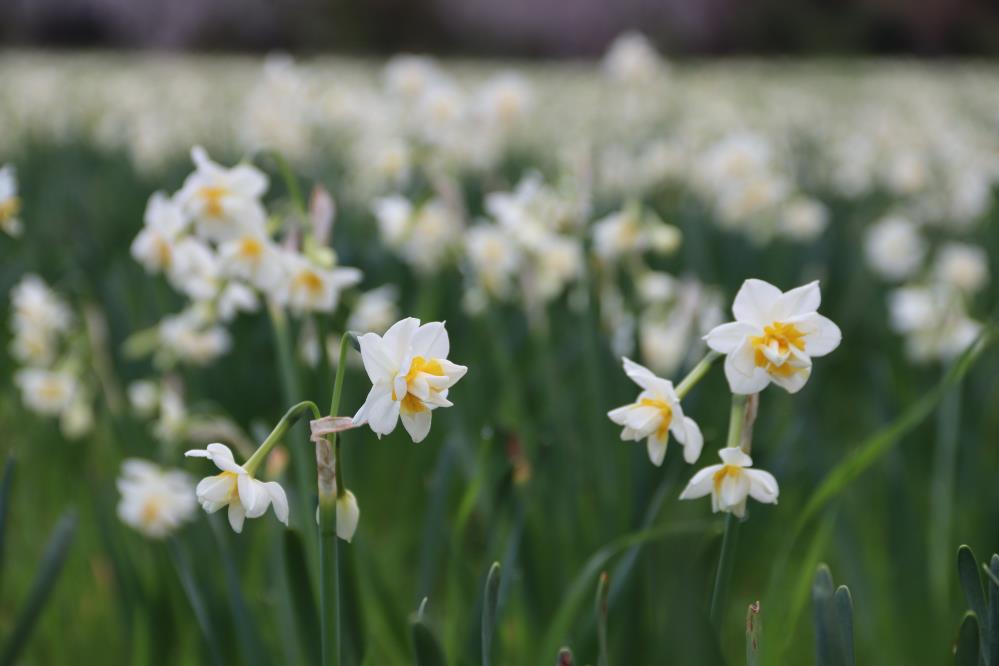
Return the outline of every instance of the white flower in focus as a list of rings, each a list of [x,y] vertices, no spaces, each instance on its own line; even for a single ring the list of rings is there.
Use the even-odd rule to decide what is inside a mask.
[[[383,337],[370,332],[358,338],[364,367],[373,385],[364,403],[352,419],[356,425],[366,421],[378,437],[392,432],[401,416],[403,425],[414,442],[421,442],[430,430],[432,410],[453,405],[447,398],[449,390],[467,371],[466,367],[448,361],[449,339],[443,322],[431,322],[421,326],[417,318],[406,318],[391,326]]]
[[[21,200],[18,195],[16,173],[14,166],[6,165],[0,168],[0,230],[13,237],[20,236],[23,231],[23,224],[19,217],[21,206]]]
[[[76,392],[78,384],[76,377],[66,371],[50,370],[35,368],[26,368],[17,372],[14,379],[16,385],[20,388],[25,405],[31,410],[44,415],[59,415],[68,408]]]
[[[680,496],[680,500],[695,499],[710,494],[712,501],[712,511],[732,513],[740,518],[744,517],[747,498],[751,497],[760,503],[777,504],[779,489],[776,479],[768,472],[751,468],[753,460],[738,447],[722,448],[718,454],[724,463],[708,466],[698,471],[692,478]]]
[[[747,279],[736,295],[732,308],[736,321],[720,325],[712,329],[704,338],[710,348],[725,355],[725,374],[732,392],[738,394],[758,393],[773,381],[792,394],[803,387],[811,373],[812,357],[824,356],[839,346],[841,339],[841,331],[832,321],[817,313],[821,298],[818,281],[784,292],[763,280]]]
[[[357,301],[347,321],[348,330],[365,332],[384,333],[398,318],[398,290],[392,285],[385,285],[362,294]]]
[[[643,389],[634,403],[617,408],[608,412],[608,416],[614,423],[624,426],[620,439],[627,441],[647,440],[647,449],[650,460],[655,466],[662,466],[671,433],[683,447],[685,462],[696,463],[703,445],[703,437],[699,427],[693,419],[684,415],[672,383],[657,376],[646,368],[624,357],[623,364],[627,376]]]
[[[937,252],[933,268],[933,274],[936,280],[954,287],[966,293],[972,293],[983,287],[989,280],[988,258],[984,248],[964,243],[951,242],[942,246]]]
[[[239,236],[242,231],[263,229],[266,218],[266,214],[260,200],[267,188],[268,182],[266,175],[250,164],[241,164],[228,169],[212,161],[202,147],[196,146],[190,153],[197,169],[187,179],[177,195],[177,200],[187,214],[195,220],[199,235],[208,240],[222,241]]]
[[[865,256],[871,269],[887,280],[900,281],[914,274],[920,267],[927,250],[926,243],[915,224],[904,218],[896,216],[890,216],[880,220],[867,230],[864,241]]]
[[[197,500],[206,512],[213,513],[224,507],[228,506],[228,518],[233,531],[241,533],[245,518],[256,518],[262,516],[272,504],[277,519],[287,526],[289,507],[284,489],[276,482],[262,482],[252,477],[242,466],[235,463],[231,450],[223,444],[211,443],[203,450],[187,450],[184,456],[208,458],[221,470],[220,474],[204,478],[197,484],[196,491]]]
[[[161,192],[156,192],[151,196],[146,208],[143,227],[132,243],[130,249],[131,255],[150,273],[157,273],[170,269],[173,261],[174,246],[187,226],[187,221],[179,205]]]
[[[147,460],[133,459],[124,460],[117,485],[121,497],[117,507],[117,514],[122,521],[148,538],[161,539],[173,533],[192,518],[197,505],[193,481],[187,473],[180,470],[165,470]]]
[[[284,258],[286,273],[284,283],[276,294],[277,300],[297,313],[314,312],[333,312],[338,304],[341,291],[359,283],[362,277],[361,271],[355,268],[335,268],[329,269],[318,266],[303,256],[286,252]]]
[[[647,83],[664,73],[666,66],[660,55],[654,47],[645,36],[638,32],[630,31],[622,34],[615,38],[604,57],[602,65],[605,72],[611,79],[631,84]]]

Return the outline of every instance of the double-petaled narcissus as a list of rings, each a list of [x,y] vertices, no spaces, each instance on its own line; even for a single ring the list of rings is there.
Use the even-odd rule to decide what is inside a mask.
[[[730,447],[719,450],[719,455],[723,462],[703,468],[694,475],[680,496],[681,500],[698,498],[711,494],[713,512],[729,512],[741,518],[745,515],[747,496],[763,503],[777,504],[779,491],[776,479],[768,472],[752,468],[753,459],[738,447]]]
[[[717,326],[704,337],[710,349],[726,355],[725,374],[732,392],[738,394],[751,394],[759,392],[774,382],[792,394],[801,389],[811,374],[813,357],[823,356],[834,350],[841,342],[841,330],[829,319],[817,313],[821,298],[818,281],[784,292],[762,280],[747,279],[734,299],[733,312],[736,321]]]
[[[245,518],[261,517],[272,504],[277,518],[287,526],[289,515],[289,507],[284,489],[276,482],[263,482],[253,477],[252,471],[236,463],[229,447],[219,443],[212,443],[202,450],[197,449],[187,451],[184,456],[208,458],[221,470],[220,474],[204,478],[197,484],[196,493],[198,501],[206,512],[213,513],[224,507],[228,506],[228,519],[233,530],[238,533],[242,531]]]
[[[383,337],[369,332],[358,338],[364,367],[373,385],[364,403],[353,418],[355,424],[366,422],[379,437],[393,432],[400,417],[405,428],[414,442],[421,442],[430,431],[432,410],[453,405],[448,399],[449,389],[466,373],[467,367],[448,362],[449,338],[443,322],[432,322],[421,325],[418,319],[406,318],[390,327]]]
[[[611,410],[608,415],[613,422],[624,427],[620,438],[627,441],[639,441],[646,439],[649,458],[657,466],[663,463],[670,434],[684,447],[684,459],[689,463],[696,462],[702,449],[703,437],[699,427],[693,419],[684,415],[672,382],[657,376],[648,369],[624,357],[623,364],[627,376],[643,389],[634,403]]]

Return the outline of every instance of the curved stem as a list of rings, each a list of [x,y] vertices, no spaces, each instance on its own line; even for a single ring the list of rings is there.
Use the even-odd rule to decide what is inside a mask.
[[[281,439],[292,425],[298,420],[306,409],[311,410],[314,419],[322,417],[317,405],[311,401],[302,401],[291,407],[279,421],[273,430],[255,452],[244,464],[247,473],[253,476],[256,470],[273,448]]]
[[[679,399],[683,398],[706,374],[716,359],[722,356],[717,352],[713,351],[709,351],[676,387],[675,391]]]
[[[730,512],[726,517],[725,529],[722,544],[710,605],[709,616],[712,623],[717,629],[720,625],[720,621],[727,595],[728,586],[734,564],[740,519]],[[726,447],[735,447],[740,445],[746,410],[747,395],[733,395]]]

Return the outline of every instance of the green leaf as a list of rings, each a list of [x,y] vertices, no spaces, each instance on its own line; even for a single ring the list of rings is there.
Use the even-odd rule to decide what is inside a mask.
[[[2,478],[0,478],[0,575],[1,577],[4,569],[5,538],[9,498],[13,481],[13,475],[15,463],[13,455],[9,455],[4,466]]]
[[[251,666],[262,666],[266,661],[266,653],[259,639],[260,633],[255,619],[250,612],[243,594],[239,572],[228,542],[229,534],[220,523],[221,518],[217,514],[208,520],[219,550],[225,582],[225,586],[237,638],[238,650],[245,663]]]
[[[190,566],[176,538],[171,538],[168,542],[168,548],[183,589],[201,631],[207,649],[213,664],[220,665],[224,663],[219,650],[219,643],[206,606]]]
[[[41,563],[25,603],[18,614],[12,631],[0,653],[0,665],[7,666],[16,662],[20,653],[26,645],[31,632],[53,589],[61,572],[70,546],[74,538],[78,520],[74,510],[68,510],[59,520],[52,532],[42,556]]]
[[[608,603],[609,577],[606,570],[599,575],[595,604],[595,612],[597,620],[598,632],[598,666],[608,666],[609,662],[608,658],[607,637]]]
[[[316,664],[320,662],[320,634],[318,612],[312,586],[308,574],[308,566],[303,542],[298,532],[288,528],[284,533],[284,557],[289,590],[295,615],[294,624],[297,630],[299,643],[308,657],[309,663]]]
[[[993,554],[986,571],[989,575],[987,580],[989,610],[988,619],[988,627],[986,631],[989,663],[994,665],[999,659],[999,555]]]
[[[446,666],[446,661],[443,651],[437,639],[424,618],[427,599],[424,598],[415,616],[411,618],[410,623],[413,641],[416,666]]]
[[[846,659],[845,663],[851,666],[855,664],[854,645],[853,638],[854,634],[853,627],[853,607],[851,594],[847,586],[841,585],[836,589],[834,600],[840,631],[841,651]]]
[[[979,666],[980,658],[980,632],[978,620],[974,612],[968,611],[963,618],[954,650],[956,666]]]
[[[977,559],[969,546],[963,545],[958,548],[957,564],[960,583],[969,609],[975,614],[976,618],[988,618],[988,612]],[[984,627],[978,626],[978,632],[981,642],[980,651],[983,656],[987,656],[987,638],[982,630]]]
[[[758,666],[762,663],[761,656],[762,619],[760,602],[759,601],[748,605],[746,616],[746,662],[747,666]]]
[[[852,614],[848,591],[845,595],[834,589],[833,578],[827,565],[820,564],[816,572],[812,588],[816,646],[816,665],[821,666],[848,666],[853,664],[852,653]],[[847,626],[844,626],[844,615],[847,615]],[[846,635],[849,628],[850,635]]]
[[[574,662],[573,659],[573,655],[570,649],[566,647],[564,647],[559,650],[556,662],[556,666],[573,666]]]
[[[499,562],[494,562],[490,568],[487,576],[484,591],[481,635],[482,666],[489,666],[491,662],[492,643],[498,613],[499,591],[501,576],[501,567]]]

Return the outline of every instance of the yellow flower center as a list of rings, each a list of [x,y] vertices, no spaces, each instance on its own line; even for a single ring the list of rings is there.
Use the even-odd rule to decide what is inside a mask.
[[[227,471],[224,471],[217,475],[220,478],[227,479],[229,482],[229,493],[227,499],[229,502],[238,501],[239,497],[238,488],[238,482],[237,484],[238,477],[236,473]]]
[[[160,266],[165,267],[163,268],[169,267],[172,259],[172,251],[170,243],[161,237],[156,239],[155,246],[155,255]]]
[[[410,369],[405,378],[407,386],[411,385],[419,375],[421,373],[437,376],[444,376],[445,373],[438,359],[427,359],[421,356],[415,356],[412,360]],[[408,413],[418,413],[426,410],[427,408],[423,402],[411,393],[407,393],[402,400],[401,411]],[[397,399],[394,390],[392,396],[393,400]]]
[[[205,200],[206,211],[209,216],[216,217],[221,217],[224,213],[221,202],[222,198],[228,194],[228,190],[221,186],[205,186],[200,189],[200,196]]]
[[[763,336],[750,336],[750,341],[755,351],[755,364],[769,372],[783,376],[789,376],[801,369],[787,363],[776,365],[769,360],[763,350],[776,345],[777,351],[781,356],[786,356],[790,351],[792,347],[803,352],[805,348],[804,334],[795,325],[781,322],[775,322],[765,327]]]
[[[15,196],[0,202],[0,222],[14,218],[20,212],[21,206],[21,201],[19,197]]]
[[[158,519],[161,513],[162,509],[159,499],[155,498],[146,502],[143,507],[140,516],[140,522],[145,526],[149,527]]]
[[[39,395],[47,400],[57,401],[62,399],[64,396],[63,384],[54,379],[50,379],[41,383],[39,390]]]
[[[742,473],[742,468],[734,465],[726,464],[713,475],[713,485],[715,493],[719,493],[723,482],[728,477],[735,479],[739,477]]]
[[[662,421],[657,431],[657,435],[660,439],[665,437],[668,433],[668,430],[672,420],[673,414],[672,410],[668,403],[662,400],[647,398],[639,400],[639,406],[648,407],[653,407],[661,412]]]
[[[323,282],[320,276],[312,270],[303,270],[295,278],[297,285],[303,288],[307,291],[314,294],[320,292],[323,286]]]
[[[262,242],[256,238],[252,237],[245,237],[240,241],[239,250],[239,254],[245,258],[251,260],[259,260],[263,254],[264,246]]]

